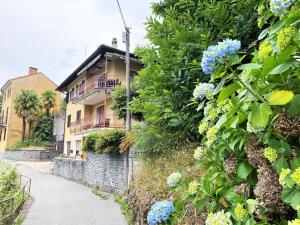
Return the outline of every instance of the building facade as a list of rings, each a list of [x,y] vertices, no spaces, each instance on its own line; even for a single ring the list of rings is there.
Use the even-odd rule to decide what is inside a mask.
[[[125,52],[114,47],[110,47],[102,44],[98,49],[81,64],[57,89],[58,90],[67,94],[67,96],[64,142],[64,152],[68,157],[82,156],[82,144],[85,136],[92,132],[103,132],[104,130],[117,128],[120,129],[125,129],[125,121],[119,119],[114,113],[111,108],[112,100],[112,93],[116,85],[125,85],[126,70],[125,57]],[[131,77],[141,68],[141,63],[131,53]]]
[[[14,104],[16,98],[19,93],[23,90],[31,90],[35,92],[39,97],[47,90],[51,90],[56,91],[57,85],[48,78],[42,73],[35,68],[29,67],[28,75],[22,76],[12,79],[8,80],[5,84],[1,89],[1,95],[3,96],[3,100],[0,115],[0,151],[3,151],[9,148],[18,142],[22,140],[22,119],[16,114]],[[56,100],[56,108],[60,107],[61,99],[60,93],[57,91]]]

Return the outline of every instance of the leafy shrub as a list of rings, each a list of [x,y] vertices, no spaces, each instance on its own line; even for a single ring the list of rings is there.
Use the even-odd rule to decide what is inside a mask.
[[[33,134],[34,138],[44,141],[52,141],[53,139],[54,118],[54,116],[50,114],[46,113],[45,113],[39,117],[34,127]]]
[[[173,149],[177,148],[181,145],[182,139],[175,134],[171,134],[162,130],[147,125],[143,123],[141,123],[135,128],[137,128],[133,146],[133,150],[137,152],[141,153],[146,156],[153,156],[158,154],[162,154],[172,150]]]
[[[18,176],[17,171],[15,167],[9,164],[2,162],[0,162],[0,199],[8,198],[10,196],[17,190],[18,186],[17,178]]]
[[[171,218],[180,224],[185,218],[185,208],[182,203],[188,202],[196,207],[195,214],[203,213],[207,224],[299,224],[300,197],[300,139],[300,98],[299,91],[300,79],[299,74],[300,62],[299,58],[300,40],[300,1],[279,1],[269,0],[267,5],[263,0],[259,8],[259,12],[265,23],[270,25],[258,37],[259,47],[250,54],[254,57],[248,59],[244,52],[235,52],[238,48],[232,48],[231,44],[221,44],[209,46],[203,57],[201,65],[203,70],[209,72],[210,82],[215,84],[215,91],[209,95],[201,95],[197,100],[198,110],[204,114],[204,118],[200,122],[199,130],[203,136],[200,147],[195,151],[196,167],[202,169],[202,174],[197,176],[193,180],[183,179],[171,189],[175,197],[173,202],[176,208],[176,218]],[[175,224],[168,220],[168,224]],[[204,92],[211,91],[205,88]]]
[[[96,153],[98,154],[109,153],[114,155],[118,155],[120,153],[120,149],[119,146],[121,142],[123,137],[125,136],[125,132],[122,130],[115,129],[113,130],[107,130],[104,132],[100,133],[100,135],[96,142]]]
[[[125,132],[122,130],[115,129],[111,130],[105,130],[104,132],[98,133],[92,133],[85,137],[83,145],[83,151],[87,151],[94,152],[98,154],[108,153],[116,155],[120,153],[120,149],[119,146],[123,137],[125,136]]]
[[[139,96],[132,100],[132,108],[136,109],[141,111],[148,126],[153,126],[157,129],[164,129],[165,131],[173,134],[178,133],[186,138],[198,138],[197,128],[197,124],[203,116],[202,112],[196,113],[197,104],[186,104],[190,101],[195,84],[201,81],[206,81],[210,78],[204,74],[199,66],[202,54],[209,44],[219,41],[224,37],[233,38],[237,38],[243,41],[243,48],[247,49],[250,43],[255,41],[259,30],[255,24],[259,14],[254,10],[259,5],[259,1],[255,0],[250,0],[246,1],[240,0],[234,1],[230,0],[208,1],[187,1],[161,0],[152,4],[152,15],[148,19],[146,23],[147,29],[147,38],[151,44],[136,49],[136,53],[145,65],[145,68],[140,71],[134,80]]]
[[[136,207],[140,207],[145,216],[152,203],[156,200],[168,199],[172,194],[171,190],[168,188],[167,179],[172,172],[175,171],[182,172],[184,178],[194,179],[201,174],[200,170],[194,167],[194,161],[193,156],[196,145],[192,144],[185,143],[185,147],[183,147],[177,150],[169,151],[165,154],[160,155],[155,157],[148,157],[142,158],[142,170],[140,174],[134,179],[126,196],[130,209],[136,219],[136,212],[138,212]],[[193,215],[191,218],[186,218],[189,219],[193,222],[195,222]]]
[[[96,143],[100,136],[100,133],[91,133],[87,135],[84,139],[83,145],[82,147],[83,151],[87,152],[88,151],[92,152],[96,152]]]
[[[27,138],[23,141],[25,142],[20,141],[18,142],[14,145],[9,148],[9,150],[15,151],[16,150],[21,150],[25,148],[32,147],[40,147],[45,148],[47,146],[48,142],[46,142],[37,138],[31,138],[29,139]]]
[[[112,105],[111,107],[121,120],[122,119],[126,120],[126,88],[123,86],[116,86],[114,90],[112,100]],[[143,116],[141,112],[138,110],[133,110],[131,109],[132,118],[135,120],[139,121],[143,120]],[[134,98],[138,96],[138,93],[132,87],[131,92],[131,98]]]

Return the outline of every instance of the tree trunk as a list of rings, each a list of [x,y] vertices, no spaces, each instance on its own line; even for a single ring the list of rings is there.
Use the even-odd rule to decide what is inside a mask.
[[[28,124],[28,140],[30,140],[31,135],[32,121],[29,121]]]
[[[26,141],[25,140],[26,125],[26,118],[25,117],[21,118],[23,119],[22,132],[22,142]]]

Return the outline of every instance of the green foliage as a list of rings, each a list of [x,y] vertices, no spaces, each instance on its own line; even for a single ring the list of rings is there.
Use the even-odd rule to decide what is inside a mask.
[[[51,90],[49,90],[45,91],[42,95],[41,101],[42,101],[43,107],[45,110],[47,115],[48,114],[49,114],[51,109],[55,107],[56,95],[56,93],[55,92]]]
[[[15,110],[18,116],[23,118],[22,140],[24,141],[25,137],[26,124],[26,120],[29,124],[29,129],[28,138],[30,138],[31,126],[33,121],[36,120],[41,109],[41,105],[40,101],[37,96],[33,91],[29,90],[21,90],[21,93],[17,95],[14,103]]]
[[[226,37],[242,39],[245,48],[255,40],[258,30],[256,26],[257,15],[255,9],[259,3],[254,0],[244,1],[240,0],[236,1],[225,0],[219,1],[185,1],[163,0],[152,4],[153,15],[146,21],[147,31],[147,37],[151,44],[140,48],[136,49],[136,53],[145,65],[145,68],[140,71],[134,82],[139,96],[134,99],[131,106],[133,110],[137,110],[142,112],[146,122],[147,126],[151,126],[158,130],[164,130],[172,134],[176,133],[184,138],[194,139],[199,136],[197,133],[198,122],[203,117],[203,113],[196,113],[197,103],[186,104],[191,100],[193,89],[199,81],[204,81],[210,79],[201,72],[199,64],[203,52],[209,44],[214,43]]]
[[[165,153],[169,151],[178,147],[182,141],[178,135],[169,133],[154,127],[145,125],[146,124],[140,123],[136,128],[136,134],[134,138],[133,150],[143,154],[143,155],[148,156],[153,156],[158,154]]]
[[[121,119],[126,119],[126,88],[123,86],[119,86],[115,87],[112,98],[112,107],[111,105],[112,110],[116,113],[120,120]],[[142,113],[138,110],[134,109],[136,110],[131,110],[132,112],[132,118],[137,121],[141,121],[143,118],[143,117]],[[136,92],[134,88],[132,88],[131,91],[131,98],[133,99],[138,97],[138,93]]]
[[[99,138],[100,138],[100,133],[91,133],[87,135],[84,139],[83,146],[82,145],[82,150],[86,152],[88,151],[92,152],[96,152],[96,143]]]
[[[1,200],[7,198],[11,196],[15,193],[18,187],[18,183],[17,180],[18,176],[17,171],[15,167],[9,164],[2,162],[0,162],[0,198]]]
[[[21,150],[25,148],[32,147],[42,147],[42,148],[46,147],[47,144],[48,143],[40,139],[36,138],[29,138],[31,139],[26,138],[24,141],[20,141],[15,144],[8,149],[12,151]]]
[[[266,29],[257,37],[260,43],[258,50],[253,49],[247,53],[240,52],[220,60],[210,80],[219,89],[199,103],[199,109],[208,112],[208,105],[217,111],[217,116],[211,118],[207,112],[201,123],[208,122],[208,129],[201,141],[201,146],[204,150],[201,158],[197,160],[196,167],[202,169],[202,174],[194,178],[198,183],[196,195],[188,192],[190,180],[182,179],[180,185],[171,191],[177,196],[174,201],[176,208],[176,222],[180,223],[184,218],[186,209],[183,205],[186,201],[196,207],[195,215],[203,210],[213,213],[210,218],[222,209],[226,212],[231,213],[230,219],[234,225],[247,224],[299,224],[300,186],[300,138],[300,112],[298,108],[299,104],[300,82],[299,70],[300,66],[299,56],[300,52],[300,1],[295,1],[294,5],[279,15],[269,12],[268,5],[262,2],[260,8],[260,18]],[[285,33],[289,38],[282,34],[287,30],[296,30],[295,34]],[[209,132],[212,126],[218,131],[213,135]],[[271,44],[266,47],[266,41]],[[241,38],[242,42],[248,41]]]
[[[134,224],[133,221],[133,217],[129,210],[128,205],[125,199],[120,195],[116,195],[115,198],[115,202],[117,202],[121,207],[121,211],[122,213],[125,217],[127,221],[127,223],[128,225],[132,225]]]
[[[87,151],[94,152],[97,154],[109,153],[110,154],[116,155],[120,154],[120,150],[119,146],[121,142],[123,137],[125,136],[125,132],[122,130],[115,129],[111,130],[105,130],[104,132],[98,133],[91,133],[85,137],[83,144],[83,151]]]
[[[120,150],[119,146],[121,143],[122,139],[125,135],[125,131],[116,129],[112,129],[114,130],[107,130],[101,133],[100,134],[100,135],[96,142],[96,153],[99,154],[107,153],[111,154],[116,155],[120,154]]]
[[[93,193],[97,196],[101,198],[102,200],[106,200],[110,198],[106,195],[102,193],[101,192],[99,189],[100,188],[96,188],[96,187],[92,189],[92,193]]]
[[[54,118],[54,116],[46,112],[46,113],[43,114],[38,118],[34,127],[33,134],[34,138],[45,142],[48,141],[52,141],[53,139]]]

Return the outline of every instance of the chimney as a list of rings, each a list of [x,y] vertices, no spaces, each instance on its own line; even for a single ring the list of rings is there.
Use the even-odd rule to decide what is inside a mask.
[[[118,47],[117,44],[117,38],[113,38],[112,41],[112,46],[113,48],[117,48]]]
[[[33,67],[29,67],[28,75],[33,75],[38,73],[38,69]]]

